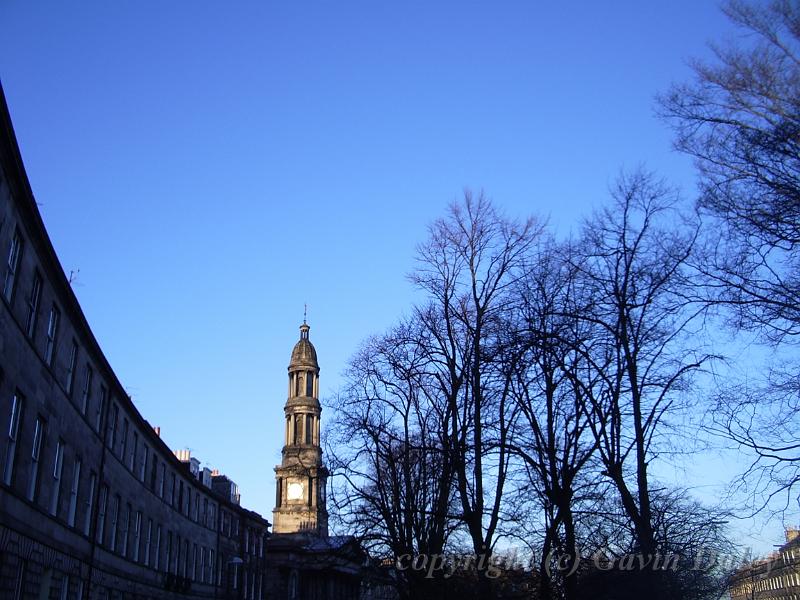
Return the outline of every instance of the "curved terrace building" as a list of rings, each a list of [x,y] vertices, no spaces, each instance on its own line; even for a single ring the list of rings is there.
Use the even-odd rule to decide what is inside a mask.
[[[258,514],[240,507],[236,485],[223,476],[199,470],[197,461],[186,452],[177,457],[135,407],[112,370],[90,328],[48,237],[26,176],[4,98],[0,89],[0,370],[0,598],[41,599],[264,598],[264,543],[269,523]]]

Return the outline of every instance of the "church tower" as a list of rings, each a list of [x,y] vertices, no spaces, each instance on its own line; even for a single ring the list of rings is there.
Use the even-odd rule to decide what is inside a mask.
[[[304,322],[300,329],[300,338],[294,347],[288,368],[289,389],[288,399],[284,408],[285,418],[285,437],[281,464],[275,467],[276,477],[276,506],[273,512],[273,533],[280,534],[304,531],[328,536],[328,518],[325,495],[327,470],[323,464],[320,443],[320,425],[321,407],[318,399],[319,387],[319,368],[315,349],[309,339],[309,326]]]

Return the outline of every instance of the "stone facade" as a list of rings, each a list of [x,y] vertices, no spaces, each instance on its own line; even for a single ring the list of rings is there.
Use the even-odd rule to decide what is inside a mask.
[[[737,571],[732,577],[729,584],[729,593],[732,600],[800,600],[800,533],[797,529],[791,528],[786,530],[786,543],[768,557],[756,561]]]
[[[4,98],[0,89],[0,277],[0,522],[0,598],[27,599],[264,598],[264,543],[270,524],[258,514],[243,508],[234,499],[216,494],[210,488],[210,478],[178,459],[137,409],[112,370],[90,328],[60,264],[45,229],[24,170]]]

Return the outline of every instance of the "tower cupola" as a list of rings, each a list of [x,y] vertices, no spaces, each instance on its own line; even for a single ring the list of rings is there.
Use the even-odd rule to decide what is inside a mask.
[[[291,355],[289,366],[290,371],[294,368],[309,367],[318,370],[319,368],[315,349],[309,338],[310,327],[304,322],[300,327],[300,338],[295,345]]]

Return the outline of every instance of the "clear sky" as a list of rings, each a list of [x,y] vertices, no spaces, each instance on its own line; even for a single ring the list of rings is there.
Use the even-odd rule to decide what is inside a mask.
[[[688,159],[671,151],[671,133],[654,115],[654,95],[689,76],[688,57],[709,55],[706,44],[733,32],[715,2],[698,0],[662,2],[287,1],[61,2],[0,1],[0,73],[27,171],[47,227],[66,272],[80,269],[73,287],[103,349],[140,410],[173,449],[189,447],[200,460],[229,474],[240,485],[244,505],[272,518],[275,464],[280,460],[287,365],[306,303],[320,361],[323,396],[335,393],[346,361],[365,337],[386,327],[411,304],[413,291],[404,276],[413,266],[414,247],[426,237],[426,225],[466,188],[482,189],[510,214],[545,216],[564,233],[607,196],[606,189],[622,168],[645,164],[694,195],[694,174]],[[705,471],[695,478],[710,486],[719,482]]]

